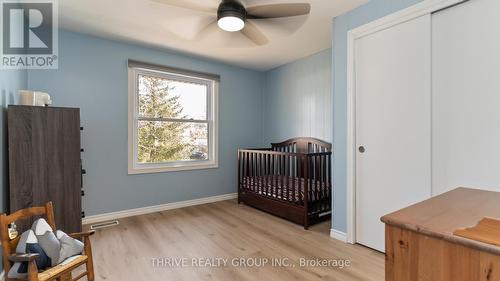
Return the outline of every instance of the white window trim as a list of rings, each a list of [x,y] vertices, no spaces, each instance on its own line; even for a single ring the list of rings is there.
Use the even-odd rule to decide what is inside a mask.
[[[218,168],[218,140],[219,132],[218,128],[219,118],[218,106],[219,102],[219,81],[217,80],[202,78],[197,78],[195,74],[191,77],[186,75],[165,71],[161,71],[153,69],[130,66],[128,68],[128,175],[138,174],[157,173],[181,171]],[[203,82],[209,89],[209,94],[207,104],[207,110],[209,133],[208,141],[209,149],[209,160],[197,161],[185,161],[151,164],[141,164],[137,163],[137,113],[136,109],[137,97],[137,77],[140,73],[145,74],[154,74],[167,77],[171,76],[182,77],[187,80],[192,80],[197,83]]]

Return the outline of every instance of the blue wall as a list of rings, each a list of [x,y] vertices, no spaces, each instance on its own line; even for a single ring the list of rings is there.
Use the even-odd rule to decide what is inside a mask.
[[[347,219],[346,214],[346,201],[347,196],[346,189],[346,155],[347,147],[346,143],[347,131],[347,32],[352,29],[417,3],[422,0],[371,0],[370,2],[362,6],[343,15],[336,17],[333,22],[333,45],[332,49],[333,57],[333,86],[334,138],[334,179],[335,183],[334,196],[334,205],[333,228],[340,231],[345,232]]]
[[[0,188],[0,212],[4,212],[7,211],[8,203],[7,201],[8,197],[7,193],[8,187],[8,179],[7,162],[8,158],[7,145],[7,138],[6,109],[9,104],[14,104],[17,99],[18,94],[18,90],[25,89],[27,88],[27,70],[0,70],[0,107],[1,111],[0,114]]]
[[[55,105],[81,107],[82,124],[85,128],[82,139],[84,148],[83,159],[87,174],[84,178],[85,196],[83,200],[83,207],[87,215],[93,215],[128,209],[237,192],[236,169],[236,152],[239,147],[258,147],[262,145],[262,93],[265,79],[263,73],[244,69],[175,53],[169,53],[61,30],[59,40],[60,61],[58,70],[33,70],[28,72],[28,84],[30,88],[50,93]],[[127,99],[128,95],[127,72],[127,59],[135,60],[217,74],[221,76],[219,103],[220,124],[219,149],[219,169],[137,175],[127,175]]]
[[[18,90],[25,89],[27,88],[27,71],[23,70],[0,70],[0,110],[1,108],[0,117],[0,213],[6,212],[8,207],[8,177],[7,162],[8,158],[7,145],[7,140],[6,107],[10,104],[16,104],[18,94]],[[0,271],[3,270],[2,258],[0,256]]]
[[[282,141],[289,138],[302,136],[319,138],[331,142],[332,138],[332,108],[331,75],[332,71],[331,58],[331,48],[311,56],[274,69],[266,73],[266,85],[263,98],[264,110],[264,140],[267,145],[272,142]]]

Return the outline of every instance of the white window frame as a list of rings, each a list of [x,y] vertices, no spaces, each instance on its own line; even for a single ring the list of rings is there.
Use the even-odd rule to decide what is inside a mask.
[[[192,75],[186,75],[184,71],[177,73],[168,68],[164,71],[158,69],[158,67],[144,67],[129,65],[128,70],[128,139],[128,174],[135,174],[156,173],[180,171],[206,169],[218,168],[218,93],[219,83],[218,79],[210,79],[202,76],[198,78],[195,71]],[[138,163],[138,121],[145,118],[139,118],[138,107],[138,79],[139,75],[155,76],[171,80],[191,82],[192,83],[207,85],[207,120],[173,119],[161,119],[161,121],[170,121],[192,123],[204,123],[208,124],[208,160],[195,160],[158,163]]]

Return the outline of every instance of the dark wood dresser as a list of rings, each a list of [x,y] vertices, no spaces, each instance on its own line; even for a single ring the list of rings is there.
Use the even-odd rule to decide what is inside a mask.
[[[10,212],[33,206],[41,206],[49,201],[53,201],[56,224],[58,228],[68,233],[81,231],[82,217],[81,203],[82,189],[81,149],[80,136],[80,110],[76,108],[69,108],[22,106],[8,106],[8,115],[9,187]],[[30,222],[17,222],[18,228],[23,230],[30,226]]]

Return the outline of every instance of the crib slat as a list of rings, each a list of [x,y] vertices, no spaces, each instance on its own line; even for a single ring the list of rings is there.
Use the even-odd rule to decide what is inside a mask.
[[[269,172],[268,171],[269,165],[267,161],[269,155],[265,154],[263,156],[263,182],[262,191],[267,194],[268,182],[268,176]]]
[[[328,203],[329,205],[328,209],[331,209],[332,200],[333,182],[334,182],[332,176],[332,162],[331,164],[332,159],[331,155],[328,155],[328,162],[327,160],[328,166],[327,170],[328,174],[328,182],[327,189]]]
[[[247,189],[251,190],[251,169],[250,154],[248,151],[246,154],[246,158],[247,168],[246,166],[247,172]]]
[[[321,157],[322,156],[319,155],[315,156],[315,168],[316,172],[315,185],[314,192],[315,190],[314,199],[315,201],[319,201],[320,191],[321,186],[319,185],[321,182],[321,167],[320,165]]]
[[[244,152],[245,174],[245,189],[249,189],[249,167],[248,156],[248,152]]]
[[[238,169],[238,189],[240,192],[242,185],[242,157],[242,152],[238,151]]]
[[[271,181],[272,179],[271,191],[273,195],[274,196],[278,197],[278,195],[276,191],[276,185],[278,184],[276,174],[278,163],[278,157],[277,155],[273,155],[273,164],[272,162],[273,175]]]
[[[238,183],[240,187],[242,186],[244,177],[244,153],[240,151],[238,153],[238,158],[239,176],[239,181]]]
[[[295,156],[292,155],[291,158],[291,169],[292,187],[292,197],[291,199],[293,203],[296,203],[296,192],[297,194],[296,185],[296,174],[295,170],[296,164]]]
[[[281,158],[283,165],[281,168],[281,190],[283,193],[283,200],[288,201],[288,192],[286,184],[286,155],[283,155]]]
[[[286,170],[286,157],[287,156],[283,155],[281,157],[281,184],[281,200],[285,201],[286,199],[286,176],[285,178]]]
[[[263,192],[262,191],[260,180],[261,180],[260,175],[260,154],[256,153],[255,152],[256,164],[255,162],[256,168],[256,175],[255,179],[257,184],[256,183],[257,188],[257,192],[259,193]]]
[[[318,206],[319,211],[321,211],[324,197],[324,164],[323,166],[324,160],[324,156],[320,154],[319,159],[320,178],[318,185],[319,190],[318,195],[319,196],[318,201],[319,199],[321,203]]]
[[[312,202],[314,197],[315,197],[316,187],[316,179],[317,175],[316,166],[315,156],[311,156],[310,158],[309,156],[310,174],[310,182],[309,187],[310,187],[308,197],[309,202]],[[311,206],[312,207],[313,207],[312,203]]]
[[[262,192],[265,192],[266,187],[265,182],[265,154],[261,154],[261,186]]]
[[[327,182],[326,175],[326,156],[322,155],[324,156],[321,156],[321,163],[320,163],[322,171],[321,186],[321,201],[322,201],[321,205],[321,209],[322,211],[324,210],[324,206],[323,205],[326,198],[326,180]]]
[[[258,155],[259,170],[258,168],[259,177],[258,175],[259,181],[259,191],[263,194],[265,193],[264,176],[263,178],[264,172],[264,165],[263,161],[264,155],[260,153]]]
[[[314,156],[310,156],[312,157],[308,157],[309,163],[309,188],[310,186],[309,191],[308,198],[309,202],[311,202],[314,195],[315,187],[315,180],[316,176],[315,165]]]
[[[274,196],[276,195],[274,190],[276,186],[276,169],[277,163],[276,159],[277,155],[272,155],[272,176],[271,181],[272,183],[270,189],[272,196]]]
[[[263,192],[265,192],[267,194],[267,161],[267,154],[263,154],[263,163],[262,161],[263,169],[263,188],[262,186]]]
[[[303,175],[300,171],[302,170],[302,157],[297,157],[297,176],[298,180],[297,184],[298,192],[297,196],[298,196],[297,200],[299,204],[299,205],[303,205],[302,197],[302,193],[303,187],[302,188],[303,182]]]
[[[322,210],[323,188],[323,182],[324,184],[323,175],[323,167],[322,163],[323,159],[323,155],[319,155],[318,158],[318,163],[319,177],[317,185],[318,192],[317,190],[318,196],[318,198],[316,199],[318,202],[317,206],[317,210],[320,211]]]
[[[283,180],[282,178],[283,184],[282,189],[283,195],[282,200],[287,201],[288,199],[288,193],[287,178],[287,171],[286,173],[287,165],[287,157],[285,154],[283,157],[283,175],[282,173]]]
[[[252,177],[251,175],[252,181],[252,189],[254,192],[258,192],[257,188],[256,179],[256,160],[255,162],[256,155],[255,153],[251,153],[251,158],[250,158],[252,165]]]
[[[327,210],[328,206],[328,190],[329,180],[328,175],[329,175],[328,171],[329,167],[328,159],[328,155],[327,154],[324,158],[324,176],[325,180],[324,187],[324,199],[325,201],[324,210]]]
[[[307,197],[309,203],[312,199],[312,193],[314,188],[313,184],[313,180],[315,177],[314,165],[314,161],[313,158],[310,158],[309,165],[309,191]]]
[[[273,163],[273,159],[272,161],[273,156],[272,155],[268,155],[267,158],[268,158],[267,162],[268,160],[267,180],[267,185],[266,189],[269,196],[270,189],[272,185],[272,177],[273,171],[272,173]]]
[[[243,183],[243,187],[246,188],[247,180],[246,163],[246,152],[241,152],[242,158],[242,171],[243,177],[242,179]]]
[[[319,192],[319,199],[320,203],[318,206],[319,211],[321,211],[323,210],[324,198],[324,192],[325,182],[324,175],[325,177],[324,168],[324,157],[322,154],[319,158],[320,162],[319,161],[320,169],[320,173]]]
[[[278,191],[279,175],[279,155],[275,155],[274,158],[273,177],[273,183],[271,192],[272,192],[273,197],[277,197],[275,198],[278,199]]]
[[[255,170],[256,172],[255,165],[255,153],[251,153],[252,173],[251,172],[252,182],[252,189],[254,192],[258,192],[256,184],[256,175]]]
[[[305,177],[304,196],[304,204],[306,205],[308,201],[309,196],[310,182],[310,177],[312,176],[310,172],[310,168],[309,157],[306,156],[305,159],[304,167],[305,173]]]
[[[253,191],[253,185],[252,176],[253,170],[252,168],[253,164],[251,160],[252,155],[250,152],[247,154],[248,168],[248,173],[249,187],[248,185],[249,190]]]
[[[276,193],[277,197],[281,198],[282,200],[282,176],[281,178],[282,172],[282,155],[279,155],[277,161],[278,161],[277,172],[277,184]]]
[[[256,189],[257,193],[260,193],[261,191],[260,185],[259,170],[259,154],[257,153],[255,153],[255,175]]]
[[[257,153],[255,153],[255,175],[256,189],[257,193],[259,193],[261,192],[260,181],[259,174],[260,176],[259,169],[259,156],[261,156]]]
[[[312,160],[313,160],[313,173],[314,175],[312,179],[313,180],[312,185],[312,187],[310,201],[312,201],[317,198],[317,180],[318,176],[317,163],[317,156],[314,156]]]
[[[308,184],[309,180],[309,176],[308,172],[309,168],[308,167],[309,165],[307,156],[304,156],[303,159],[303,163],[304,179],[305,177],[304,183],[303,202],[304,207],[306,210],[306,217],[309,210],[308,207],[308,200],[309,186]]]
[[[325,166],[326,171],[325,176],[326,180],[325,178],[325,209],[328,210],[329,208],[331,199],[330,190],[329,186],[330,186],[331,179],[330,168],[331,170],[330,159],[330,155],[327,155],[325,158]]]
[[[249,183],[250,185],[249,179],[249,175],[250,171],[249,164],[248,153],[246,152],[244,153],[245,161],[244,159],[245,169],[245,189],[249,189]]]
[[[255,153],[254,152],[255,169],[255,179],[254,177],[256,192],[259,193],[260,193],[259,176],[259,154]]]
[[[277,183],[275,188],[276,196],[277,198],[281,196],[281,194],[282,188],[279,188],[281,183],[281,155],[278,155],[277,158],[277,167],[276,178]]]
[[[286,201],[289,201],[290,199],[290,181],[289,183],[290,178],[289,176],[290,174],[289,168],[290,169],[289,163],[290,165],[289,156],[285,156],[285,175],[286,179],[285,183],[286,189]]]
[[[279,196],[279,184],[280,180],[279,176],[280,168],[280,156],[278,155],[276,155],[276,161],[275,166],[276,164],[275,177],[275,184],[273,187],[273,195],[277,196],[276,197],[277,200]]]
[[[290,203],[294,203],[293,197],[294,195],[294,186],[293,167],[293,155],[289,155],[291,156],[288,156],[288,180],[289,178],[288,186],[289,194],[287,198],[287,199]]]
[[[302,204],[301,199],[302,185],[303,176],[301,172],[300,172],[302,168],[301,161],[302,161],[300,156],[299,158],[297,155],[296,160],[296,175],[298,179],[296,188],[298,189],[297,197],[296,199],[301,206]]]
[[[320,165],[321,160],[321,156],[319,155],[314,157],[316,158],[316,159],[315,170],[316,168],[317,177],[315,181],[315,201],[319,201],[320,197],[321,189],[321,163]]]

